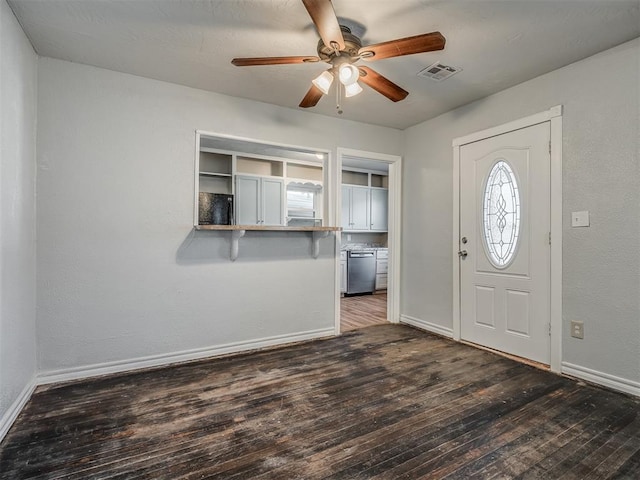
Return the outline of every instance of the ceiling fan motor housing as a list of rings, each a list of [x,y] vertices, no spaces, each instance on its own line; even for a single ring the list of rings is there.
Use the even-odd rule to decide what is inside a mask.
[[[346,26],[340,25],[345,45],[345,48],[339,51],[339,55],[337,55],[333,47],[325,45],[323,41],[319,40],[317,48],[318,55],[322,61],[329,63],[333,63],[334,59],[338,58],[345,58],[348,63],[353,63],[360,58],[358,52],[362,46],[362,42],[359,38],[352,34],[350,29]]]

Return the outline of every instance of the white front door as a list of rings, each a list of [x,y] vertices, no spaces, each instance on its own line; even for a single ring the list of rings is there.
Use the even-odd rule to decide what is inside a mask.
[[[550,362],[550,123],[547,122],[460,146],[460,291],[461,339],[546,364]]]

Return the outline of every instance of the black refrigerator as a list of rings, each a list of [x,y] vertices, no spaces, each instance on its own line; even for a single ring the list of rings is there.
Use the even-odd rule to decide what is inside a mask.
[[[199,212],[198,217],[200,225],[230,225],[234,224],[233,207],[233,195],[227,194],[205,193],[200,192],[199,195]]]

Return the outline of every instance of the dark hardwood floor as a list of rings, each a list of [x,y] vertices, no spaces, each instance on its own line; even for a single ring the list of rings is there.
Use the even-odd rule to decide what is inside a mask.
[[[401,325],[381,325],[350,332],[340,337],[283,348],[38,389],[0,446],[0,479],[370,479],[506,479],[640,479],[640,399],[583,384],[483,351]]]
[[[387,324],[387,292],[370,295],[345,296],[340,299],[341,305],[341,315],[340,327],[341,333],[374,325]]]

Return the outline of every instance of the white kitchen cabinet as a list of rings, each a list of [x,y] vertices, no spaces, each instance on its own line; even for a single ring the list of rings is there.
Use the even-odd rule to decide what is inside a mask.
[[[277,178],[243,175],[236,175],[236,223],[240,225],[262,225],[267,226],[284,225],[284,179]]]
[[[347,187],[343,186],[342,189],[341,221],[343,230],[345,231],[350,230],[350,226],[351,206],[351,187]]]
[[[285,225],[284,212],[284,182],[282,179],[262,178],[262,185],[263,220],[262,225]]]
[[[340,291],[342,293],[346,293],[347,287],[347,251],[341,251],[340,254],[341,255],[340,260],[340,272],[341,276]]]
[[[352,186],[342,186],[342,225],[344,230],[352,231],[357,230],[370,230],[370,188],[366,187]]]
[[[380,188],[371,188],[370,195],[371,199],[370,218],[370,229],[378,231],[388,231],[388,190]]]
[[[388,231],[388,175],[377,172],[352,168],[344,168],[342,172],[342,226],[344,231],[369,231],[384,232]]]
[[[384,248],[385,249],[378,249],[376,253],[376,277],[375,288],[376,290],[387,289],[388,269],[388,249]]]
[[[260,187],[260,177],[255,177],[236,176],[236,223],[243,225],[258,225],[261,219],[259,210],[261,203],[259,199]]]
[[[375,287],[376,290],[382,290],[387,289],[387,283],[388,275],[386,274],[376,274],[376,278]]]

